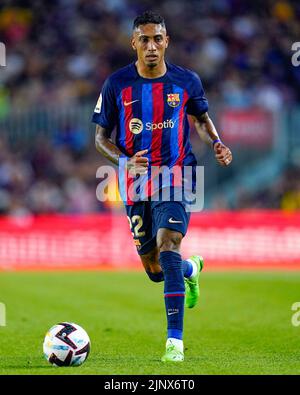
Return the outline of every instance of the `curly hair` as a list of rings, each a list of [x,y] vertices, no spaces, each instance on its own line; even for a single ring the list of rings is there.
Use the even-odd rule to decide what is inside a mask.
[[[145,11],[144,13],[136,17],[133,23],[133,30],[137,28],[141,25],[150,24],[150,23],[155,24],[159,24],[164,27],[165,27],[165,22],[163,17],[159,14],[152,11]]]

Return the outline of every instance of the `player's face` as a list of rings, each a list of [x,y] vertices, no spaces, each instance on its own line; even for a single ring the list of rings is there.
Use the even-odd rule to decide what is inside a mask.
[[[166,33],[166,29],[162,26],[158,24],[147,24],[145,25],[141,25],[136,29],[134,31],[132,41],[132,45],[133,49],[137,51],[138,61],[144,63],[147,67],[152,68],[159,65],[164,59],[165,51],[168,45],[169,39]]]

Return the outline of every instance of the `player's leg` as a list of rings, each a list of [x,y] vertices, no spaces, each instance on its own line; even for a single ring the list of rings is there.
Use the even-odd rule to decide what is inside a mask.
[[[150,280],[155,282],[159,282],[163,281],[163,274],[161,266],[159,262],[159,250],[157,246],[153,247],[150,251],[145,253],[144,249],[142,244],[139,252],[142,249],[143,254],[139,253],[140,258],[146,273],[150,279]],[[182,268],[184,277],[187,279],[193,278],[198,271],[198,266],[193,257],[182,261]],[[202,263],[201,265],[201,271],[202,269]]]
[[[168,362],[169,361],[183,361],[184,357],[183,350],[183,328],[184,306],[185,289],[183,272],[182,269],[182,261],[180,253],[180,245],[183,237],[182,233],[165,228],[159,228],[157,234],[157,244],[159,251],[159,259],[164,275],[164,296],[167,321],[167,336],[166,353],[161,360]]]
[[[186,233],[190,217],[190,213],[186,211],[184,204],[180,202],[164,202],[156,203],[152,202],[153,224],[153,232],[157,231],[157,245],[159,252],[159,261],[163,271],[165,284],[164,284],[166,312],[168,325],[167,351],[162,360],[165,361],[183,361],[183,324],[185,291],[190,299],[190,286],[184,282],[197,278],[202,267],[198,266],[198,261],[192,257],[187,260],[182,260],[180,252],[181,241]]]
[[[127,216],[134,241],[138,253],[140,257],[146,273],[152,282],[159,282],[163,281],[163,273],[159,261],[159,252],[156,243],[156,237],[153,233],[152,228],[152,215],[150,202],[138,202],[134,204],[126,206]]]
[[[186,233],[190,217],[190,213],[186,211],[185,206],[183,203],[176,201],[171,202],[152,202],[152,208],[151,213],[152,217],[152,233],[155,234],[160,227],[176,231],[183,235]],[[193,308],[198,302],[200,293],[199,284],[199,275],[203,268],[204,262],[201,256],[194,255],[187,259],[182,261],[182,269],[185,280],[185,289],[186,293],[185,298],[185,305],[189,308]],[[163,273],[160,273],[159,256],[159,251],[155,249],[142,261],[146,263],[146,272],[149,272],[149,267],[153,266],[153,272],[158,273],[152,276],[147,273],[152,281],[163,281]]]
[[[164,280],[163,273],[161,266],[159,262],[159,250],[156,245],[151,251],[140,256],[143,265],[146,273],[152,282],[160,282]],[[189,283],[194,280],[198,273],[202,270],[203,262],[199,260],[199,256],[193,256],[188,259],[182,261],[182,266],[183,274],[186,279]]]
[[[143,265],[145,271],[151,281],[156,282],[160,282],[164,281],[164,277],[163,272],[161,266],[159,262],[159,250],[156,245],[153,249],[146,253],[140,255],[141,261]],[[192,284],[190,288],[195,285],[194,284],[198,274],[202,269],[203,265],[203,261],[199,261],[199,256],[193,256],[186,260],[182,261],[182,266],[183,274],[188,284]],[[195,304],[195,297],[192,297],[193,301],[189,302],[188,307],[193,307]]]
[[[127,216],[134,241],[146,273],[152,282],[159,282],[163,281],[163,273],[159,261],[159,251],[156,244],[156,230],[153,230],[151,206],[149,202],[138,202],[132,205],[126,205]],[[183,261],[182,265],[184,277],[188,278],[194,276],[195,270],[195,265],[190,258],[189,260]]]
[[[156,245],[153,249],[148,252],[142,255],[140,255],[140,257],[146,273],[151,281],[156,282],[160,282],[164,280],[164,278],[162,270],[159,261],[159,251]]]

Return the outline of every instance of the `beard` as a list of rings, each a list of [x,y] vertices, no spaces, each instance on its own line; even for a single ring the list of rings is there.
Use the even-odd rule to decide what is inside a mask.
[[[148,67],[151,69],[152,69],[158,65],[158,63],[148,63],[147,66]]]
[[[159,63],[159,57],[155,58],[156,59],[151,59],[151,60],[146,57],[145,60],[145,62],[146,66],[150,68],[151,69],[152,69],[158,65]]]

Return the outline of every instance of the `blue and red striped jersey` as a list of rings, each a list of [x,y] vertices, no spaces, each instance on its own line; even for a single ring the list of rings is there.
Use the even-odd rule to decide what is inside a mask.
[[[134,62],[112,74],[105,82],[93,115],[93,121],[106,129],[111,133],[116,126],[116,144],[124,155],[130,157],[140,150],[148,149],[148,157],[150,166],[187,166],[196,164],[196,160],[193,154],[189,136],[189,126],[187,115],[200,115],[208,111],[208,103],[199,76],[194,72],[176,65],[167,63],[167,72],[162,77],[153,79],[142,78],[138,73]]]
[[[184,189],[185,200],[189,191],[193,191],[196,184],[194,177],[196,162],[192,149],[189,136],[188,114],[198,116],[208,111],[208,105],[199,76],[194,72],[172,64],[166,63],[167,71],[162,77],[154,79],[143,78],[138,73],[134,62],[112,74],[105,82],[93,114],[93,121],[112,133],[116,126],[116,144],[125,157],[130,157],[139,151],[148,149],[149,166],[147,175],[133,177],[128,175],[125,163],[119,161],[119,188],[122,199],[126,204],[131,204],[135,201],[162,198],[160,194],[163,190],[169,190],[174,200],[182,199],[175,197],[176,191]],[[187,177],[188,171],[191,167],[193,171],[191,175]],[[133,185],[136,181],[140,182],[137,188]],[[165,168],[170,169],[171,173],[165,172]],[[178,169],[183,169],[178,174]]]

